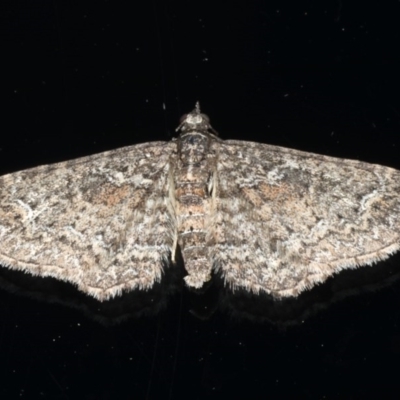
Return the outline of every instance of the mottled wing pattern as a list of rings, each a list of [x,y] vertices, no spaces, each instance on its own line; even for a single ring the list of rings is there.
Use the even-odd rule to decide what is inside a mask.
[[[217,270],[221,271],[227,284],[234,288],[241,287],[254,292],[264,291],[276,297],[294,296],[343,269],[372,263],[385,258],[400,248],[400,172],[390,168],[351,160],[334,158],[263,144],[229,140],[214,143],[219,149],[217,202],[213,235],[214,246],[212,256]]]
[[[50,276],[74,283],[81,290],[103,300],[118,294],[123,290],[138,288],[148,288],[161,278],[163,264],[170,256],[176,234],[173,213],[168,205],[168,190],[169,158],[176,145],[172,142],[156,142],[137,145],[57,164],[29,169],[0,177],[0,263],[11,268],[22,270],[41,276]]]

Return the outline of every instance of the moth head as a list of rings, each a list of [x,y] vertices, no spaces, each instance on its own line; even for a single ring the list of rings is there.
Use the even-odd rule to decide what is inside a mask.
[[[200,107],[199,102],[196,102],[195,108],[189,113],[183,115],[180,119],[180,124],[176,130],[176,131],[180,131],[184,133],[192,131],[203,132],[205,133],[211,131],[217,135],[217,133],[211,126],[209,121],[209,117],[205,114],[200,112]]]

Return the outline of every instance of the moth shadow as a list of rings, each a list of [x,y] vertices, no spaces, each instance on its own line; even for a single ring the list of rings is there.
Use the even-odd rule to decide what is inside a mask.
[[[73,284],[50,277],[39,277],[20,271],[0,267],[0,288],[8,292],[18,296],[31,298],[37,301],[52,304],[57,304],[78,310],[91,319],[105,325],[112,325],[120,323],[126,320],[155,315],[165,309],[174,293],[181,290],[184,272],[183,265],[177,264],[165,263],[163,276],[160,282],[156,282],[149,290],[133,290],[102,302],[78,290]]]
[[[323,312],[332,306],[350,297],[360,296],[370,293],[375,293],[391,286],[395,286],[400,280],[400,252],[374,265],[345,270],[331,277],[323,283],[303,292],[299,296],[279,299],[264,293],[254,294],[242,289],[233,291],[225,286],[221,278],[219,278],[220,294],[218,301],[220,310],[226,312],[235,320],[249,320],[259,323],[270,323],[283,328],[303,323],[304,320]]]
[[[175,264],[165,263],[162,280],[148,290],[136,290],[124,293],[107,301],[101,302],[85,294],[69,283],[48,277],[38,277],[19,271],[0,267],[0,288],[13,294],[34,299],[40,302],[58,304],[78,310],[91,319],[105,325],[113,325],[131,319],[156,315],[167,308],[173,297],[179,295],[184,291],[187,302],[186,307],[189,313],[195,318],[206,321],[214,317],[217,312],[227,314],[235,321],[249,320],[258,323],[268,323],[284,328],[302,323],[306,319],[324,311],[333,305],[348,298],[378,291],[396,284],[400,279],[400,254],[396,254],[389,259],[372,266],[343,271],[310,290],[304,292],[296,297],[277,299],[264,293],[254,294],[243,289],[231,290],[225,283],[220,274],[214,273],[211,279],[200,289],[191,289],[186,286],[183,279],[186,274],[181,254],[178,248]]]

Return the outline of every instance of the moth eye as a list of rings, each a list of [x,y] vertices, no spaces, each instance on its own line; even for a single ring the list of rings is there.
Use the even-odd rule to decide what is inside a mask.
[[[179,120],[180,123],[184,122],[184,121],[187,117],[188,114],[185,114],[181,116]]]
[[[207,122],[211,121],[210,120],[208,116],[208,115],[201,113],[203,114],[200,114],[206,121]]]

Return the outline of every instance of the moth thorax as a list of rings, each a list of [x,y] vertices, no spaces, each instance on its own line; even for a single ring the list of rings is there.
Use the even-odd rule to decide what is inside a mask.
[[[179,154],[181,161],[185,164],[193,164],[198,163],[205,159],[209,151],[209,137],[201,133],[193,132],[180,137],[179,140]]]

